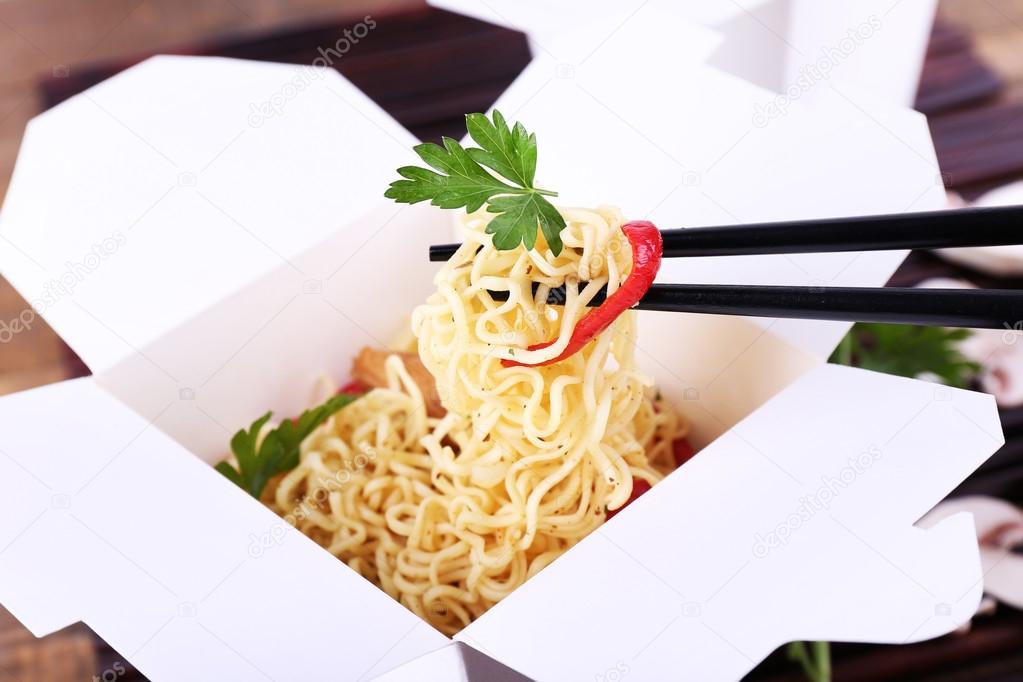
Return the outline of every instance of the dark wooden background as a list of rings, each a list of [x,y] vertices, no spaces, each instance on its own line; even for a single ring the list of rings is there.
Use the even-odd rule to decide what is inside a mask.
[[[317,55],[315,46],[333,43],[342,29],[371,11],[379,27],[340,62],[338,68],[423,140],[464,133],[463,113],[486,109],[531,59],[523,35],[424,7],[415,0],[328,2],[324,0],[266,0],[210,2],[199,0],[98,0],[76,4],[45,0],[11,0],[0,3],[0,197],[6,187],[24,124],[34,114],[153,52],[209,54],[309,64]],[[942,17],[932,38],[916,108],[928,115],[947,186],[971,197],[1023,174],[1023,0],[943,0]],[[996,616],[979,619],[971,634],[903,647],[844,645],[836,647],[835,680],[1023,681],[1023,614],[1003,608]],[[38,641],[0,609],[0,680],[39,681],[143,678],[82,624]],[[0,349],[0,394],[81,375],[86,369],[47,327],[41,324]],[[1002,413],[1008,444],[957,492],[996,494],[1023,505],[1023,409]],[[892,282],[908,286],[930,276],[962,276],[987,286],[1016,287],[1023,282],[992,279],[948,265],[927,254],[913,254]],[[749,677],[758,680],[802,680],[801,674],[778,653]],[[11,287],[0,279],[0,318],[14,317],[25,305]]]

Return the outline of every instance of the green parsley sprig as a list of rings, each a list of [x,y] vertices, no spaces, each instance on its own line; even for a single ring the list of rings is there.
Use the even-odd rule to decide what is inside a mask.
[[[831,362],[850,365],[889,374],[914,378],[927,373],[937,376],[949,387],[967,388],[972,378],[982,369],[977,363],[969,361],[958,349],[958,344],[970,336],[971,330],[895,324],[859,323],[854,326],[831,357]]]
[[[293,469],[298,465],[300,444],[309,434],[335,413],[361,396],[356,394],[341,393],[330,398],[323,404],[305,411],[295,420],[287,419],[267,434],[257,448],[260,431],[272,416],[272,412],[268,412],[253,423],[248,430],[239,430],[231,440],[231,449],[238,463],[237,469],[226,461],[219,462],[214,468],[258,500],[266,485],[275,475]]]
[[[787,648],[788,659],[798,663],[810,682],[830,682],[832,678],[832,669],[829,643],[820,641],[814,642],[799,642],[791,642]]]
[[[528,250],[535,247],[538,226],[553,254],[559,255],[563,247],[559,232],[567,225],[561,215],[546,197],[556,197],[557,193],[535,187],[534,182],[537,158],[536,135],[528,132],[520,122],[510,127],[502,114],[495,109],[492,120],[482,113],[467,114],[466,119],[469,136],[479,147],[464,148],[455,139],[443,137],[443,146],[432,143],[419,144],[413,149],[430,168],[407,166],[397,169],[403,179],[393,181],[384,196],[397,202],[412,204],[427,200],[441,208],[464,208],[471,213],[486,205],[488,212],[496,214],[485,230],[494,236],[493,245],[500,250],[511,250],[523,243]]]

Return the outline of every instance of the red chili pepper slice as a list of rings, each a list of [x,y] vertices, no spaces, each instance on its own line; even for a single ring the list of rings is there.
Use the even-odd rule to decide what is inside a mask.
[[[506,359],[501,360],[504,367],[523,366],[545,366],[564,360],[579,351],[598,335],[604,331],[624,312],[636,304],[650,288],[660,267],[663,246],[660,231],[649,221],[632,221],[622,226],[622,231],[626,236],[632,248],[632,270],[620,287],[599,306],[591,310],[579,320],[564,351],[553,359],[534,364]],[[534,351],[552,346],[555,340],[529,346],[527,350]]]
[[[371,388],[370,386],[356,379],[350,381],[339,388],[336,392],[336,394],[357,395],[368,392]]]
[[[608,510],[606,513],[606,520],[610,520],[614,516],[628,506],[640,496],[651,489],[651,484],[644,479],[634,478],[632,491],[629,498],[623,506],[614,510]]]
[[[695,450],[685,437],[673,440],[673,457],[677,468],[681,466],[694,456]]]

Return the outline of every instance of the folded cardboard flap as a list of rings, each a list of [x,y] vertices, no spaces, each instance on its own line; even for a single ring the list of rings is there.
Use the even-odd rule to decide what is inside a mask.
[[[712,26],[728,37],[707,63],[778,93],[773,102],[782,108],[795,100],[831,88],[854,88],[866,90],[888,103],[908,107],[913,106],[938,0],[893,4],[885,0],[830,1],[808,0],[769,0],[749,3],[742,7],[735,3],[714,3],[733,10],[727,18],[708,16]],[[712,4],[703,0],[697,0],[696,5]]]
[[[567,0],[553,4],[534,0],[429,0],[431,5],[524,31],[531,37],[536,54],[552,57],[564,65],[582,66],[598,48],[605,51],[616,33],[657,13],[660,26],[650,34],[651,42],[663,41],[662,31],[685,34],[687,21],[719,31],[722,42],[707,63],[793,100],[824,83],[867,89],[890,103],[908,107],[913,105],[937,0],[893,4],[888,0],[752,0],[725,2],[718,0],[630,0],[626,2]],[[677,61],[646,62],[644,82],[676,82],[674,70]],[[628,58],[628,52],[613,50],[616,55]]]
[[[459,635],[474,648],[537,679],[586,679],[583,660],[598,673],[627,666],[640,679],[668,670],[692,670],[698,679],[737,678],[779,643],[795,638],[897,642],[937,636],[969,618],[982,588],[972,524],[967,516],[952,517],[926,533],[908,525],[984,460],[1001,442],[996,410],[988,396],[857,370],[826,366],[807,374]],[[301,679],[334,667],[340,654],[352,678],[382,672],[441,647],[446,639],[199,461],[87,378],[0,398],[7,427],[0,436],[0,474],[17,483],[3,500],[4,535],[0,559],[0,599],[39,635],[81,618],[149,675],[163,679],[245,677],[260,672],[274,679]],[[181,651],[201,654],[204,665],[197,669]]]
[[[108,394],[91,379],[79,379],[5,397],[0,402],[5,427],[0,434],[0,476],[10,487],[0,501],[0,600],[39,637],[81,619],[148,676],[155,679],[317,679],[343,662],[346,678],[367,677],[444,645],[447,639]]]
[[[810,372],[729,431],[672,475],[456,636],[535,679],[582,680],[625,666],[636,679],[657,679],[673,669],[697,680],[736,680],[783,642],[800,639],[902,643],[950,632],[971,617],[983,588],[970,517],[957,516],[926,532],[911,525],[1002,444],[997,412],[990,396],[849,368],[824,366]]]
[[[315,244],[377,206],[387,182],[415,138],[334,69],[214,58],[155,56],[41,114],[28,126],[0,220],[0,270],[95,373],[109,368],[218,301]]]
[[[539,50],[543,50],[546,43],[564,33],[594,24],[620,23],[632,14],[642,10],[646,5],[655,4],[645,0],[564,0],[555,4],[541,0],[498,0],[486,2],[482,0],[428,0],[429,5],[491,23],[527,33]]]
[[[744,7],[734,3],[717,3],[724,9],[731,8],[727,15],[711,18],[716,28],[728,37],[706,62],[711,65],[773,92],[783,92],[788,84],[786,77],[792,49],[786,44],[795,4],[794,0],[764,0],[760,2],[746,3]],[[710,3],[696,2],[702,6]]]
[[[463,642],[452,642],[448,646],[425,655],[375,678],[373,682],[413,682],[434,681],[457,682],[529,682],[529,679]]]
[[[806,86],[825,81],[844,90],[848,85],[866,89],[886,102],[907,107],[913,107],[938,0],[920,0],[894,4],[886,0],[860,0],[822,3],[818,0],[793,0],[794,4],[786,39],[789,44],[789,59],[785,68],[784,85],[779,91],[784,95],[790,86],[801,92]]]
[[[647,218],[664,228],[891,213],[942,208],[945,200],[926,120],[917,113],[889,105],[866,93],[858,92],[855,103],[837,92],[811,101],[794,101],[786,111],[758,126],[754,120],[757,106],[771,101],[775,94],[701,63],[673,63],[673,78],[686,87],[654,89],[634,75],[643,65],[628,61],[634,44],[642,40],[642,32],[621,31],[570,78],[550,78],[557,65],[545,53],[538,56],[494,105],[540,131],[539,184],[560,191],[560,200],[569,205],[595,205],[605,202],[620,206],[629,218]],[[811,286],[883,286],[904,257],[904,251],[674,259],[664,261],[658,281]],[[796,347],[824,360],[850,325],[836,322],[761,319],[756,322]]]
[[[349,222],[335,234],[184,323],[97,377],[97,382],[210,464],[224,458],[231,435],[271,409],[277,420],[298,414],[323,398],[319,380],[325,378],[337,385],[347,382],[352,360],[363,346],[383,348],[408,327],[411,310],[426,299],[436,265],[426,259],[429,244],[449,241],[451,234],[450,216],[426,205],[402,206],[380,202],[374,210]]]
[[[724,3],[713,0],[564,0],[554,3],[537,0],[428,0],[430,5],[525,32],[534,43],[534,53],[543,52],[556,56],[568,64],[583,61],[609,37],[647,12],[660,14],[666,30],[685,33],[688,23],[715,28],[742,14],[756,12],[766,5],[788,4],[789,0],[744,0],[740,2]],[[660,77],[671,68],[670,64],[650,64],[651,68],[665,70],[655,76]],[[569,44],[563,41],[572,33]],[[659,31],[654,37],[662,40]]]

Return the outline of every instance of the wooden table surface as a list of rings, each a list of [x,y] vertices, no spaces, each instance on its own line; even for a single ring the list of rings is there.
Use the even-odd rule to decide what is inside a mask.
[[[66,90],[74,90],[78,77],[90,78],[89,65],[119,60],[129,62],[138,55],[195,44],[236,43],[244,37],[270,35],[270,31],[330,23],[332,16],[390,13],[421,6],[419,0],[277,0],[94,0],[72,3],[60,0],[0,0],[0,200],[5,193],[25,123]],[[984,93],[981,107],[955,107],[931,118],[937,138],[941,120],[958,125],[1000,105],[998,121],[1023,120],[1023,0],[941,0],[941,17],[948,23],[966,30],[981,61],[973,78],[956,77],[962,68],[977,69],[973,62],[965,64],[957,46],[963,35],[953,32],[940,36],[948,57],[932,80],[936,106],[951,91],[938,81],[946,76],[963,89],[968,85]],[[8,614],[0,608],[0,681],[140,679],[112,650],[104,647],[86,627],[79,625],[37,641]],[[83,368],[44,322],[0,346],[0,395],[53,382],[81,373]],[[981,667],[999,644],[1017,644],[1023,631],[1023,618],[1000,621],[999,630],[981,643],[969,643],[963,656],[974,656]],[[422,137],[432,137],[447,125],[393,98],[386,107]],[[515,73],[502,73],[500,64],[489,64],[493,72],[468,98],[464,110],[484,107]],[[1006,180],[962,163],[954,168],[967,194]],[[353,55],[346,74],[368,89],[377,86],[381,98],[380,74],[366,54],[361,68],[358,55]],[[838,667],[837,679],[878,679],[876,662],[849,659]],[[26,304],[10,285],[0,279],[0,319],[12,319]],[[1002,656],[994,673],[976,679],[1023,679],[1023,661],[1009,662]],[[502,62],[520,69],[522,42],[505,40]],[[1006,153],[1019,167],[1023,178],[1023,129]],[[922,258],[911,263],[907,277],[945,267]],[[954,145],[985,143],[945,136],[948,158],[955,162]],[[937,660],[960,644],[936,643],[927,660]],[[799,679],[773,662],[771,679]],[[887,679],[910,679],[910,672],[896,668]],[[400,31],[415,32],[415,27],[394,26],[394,40],[404,40]],[[945,679],[974,679],[950,673]],[[993,154],[1006,147],[1000,140]],[[461,24],[449,28],[459,32]]]
[[[1023,0],[942,0],[940,7],[941,16],[947,21],[967,31],[973,39],[976,50],[985,61],[996,69],[1009,86],[1004,96],[1009,100],[1023,101],[1023,32]]]

